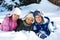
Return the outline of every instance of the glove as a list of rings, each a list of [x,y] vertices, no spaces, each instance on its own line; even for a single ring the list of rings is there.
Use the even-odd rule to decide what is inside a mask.
[[[40,36],[40,38],[45,39],[47,36],[43,34]]]

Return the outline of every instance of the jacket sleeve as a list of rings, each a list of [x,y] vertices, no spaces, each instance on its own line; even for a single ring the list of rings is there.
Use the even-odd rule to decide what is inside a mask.
[[[30,27],[31,31],[33,31],[33,26]]]
[[[50,23],[50,19],[47,17],[45,17],[47,20],[46,24],[45,22],[43,29],[44,27],[44,31],[45,31],[47,35],[50,35],[49,25]]]
[[[18,19],[17,22],[17,29],[16,27],[15,31],[21,31],[23,27],[23,25],[22,27],[23,21],[20,19]]]
[[[49,27],[48,27],[51,32],[54,32],[57,28],[55,24],[53,26],[50,22],[49,25]]]
[[[49,18],[45,16],[44,18],[48,19],[47,20],[46,24],[49,24],[50,20]]]
[[[1,26],[2,26],[2,30],[5,31],[9,31],[9,19],[10,18],[6,17],[3,22]]]

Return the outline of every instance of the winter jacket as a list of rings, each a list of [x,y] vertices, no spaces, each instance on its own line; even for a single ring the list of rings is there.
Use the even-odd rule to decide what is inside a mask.
[[[6,16],[4,20],[0,25],[0,30],[5,31],[11,31],[15,30],[17,26],[17,22],[16,21],[12,21],[11,18],[7,17]]]
[[[46,23],[39,24],[35,22],[32,24],[34,26],[34,30],[33,30],[37,35],[37,33],[41,33],[41,31],[44,31],[46,35],[50,35],[50,31],[48,27],[50,20],[48,17],[43,17],[48,20]]]
[[[28,31],[32,31],[33,29],[32,25],[28,25],[26,22],[20,19],[17,21],[17,23],[18,25],[15,31],[19,31],[23,30]]]

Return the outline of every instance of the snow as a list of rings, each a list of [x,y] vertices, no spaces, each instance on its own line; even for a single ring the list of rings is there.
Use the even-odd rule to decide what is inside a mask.
[[[55,9],[59,8],[57,6],[52,4],[46,0],[43,0],[39,3],[41,4],[32,4],[28,6],[21,7],[22,9],[29,10],[34,10],[39,9],[44,11],[45,12],[53,12],[57,10]]]
[[[19,4],[20,3],[19,0],[15,0],[14,2],[17,2]]]
[[[60,38],[60,9],[58,9],[59,7],[51,3],[46,0],[42,0],[40,4],[33,4],[26,6],[20,7],[22,10],[21,18],[23,18],[27,13],[30,9],[31,10],[34,11],[38,9],[39,10],[43,11],[44,15],[44,16],[48,16],[52,22],[53,20],[56,25],[57,29],[58,30],[55,30],[54,34],[52,31],[51,35],[44,39],[41,39],[37,37],[35,33],[31,31],[30,33],[28,32],[21,32],[23,31],[17,32],[12,31],[14,32],[0,32],[0,40],[59,40]],[[6,15],[10,13],[8,12],[4,12],[0,13],[0,22],[2,23],[3,20]],[[2,7],[2,9],[3,9],[3,8]],[[23,14],[23,17],[22,16]]]

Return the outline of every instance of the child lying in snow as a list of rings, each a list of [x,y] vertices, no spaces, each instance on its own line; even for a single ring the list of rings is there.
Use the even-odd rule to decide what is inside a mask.
[[[51,31],[49,27],[50,21],[50,19],[49,18],[44,16],[45,17],[42,16],[40,11],[36,10],[35,12],[32,12],[35,19],[33,20],[35,20],[33,24],[34,28],[34,32],[41,38],[44,39],[48,36],[49,36],[52,30]],[[47,19],[46,23],[45,20],[45,19]]]
[[[19,8],[14,8],[12,11],[10,16],[6,16],[4,20],[0,25],[0,30],[5,31],[14,31],[15,30],[17,25],[17,21],[19,18],[21,11]]]
[[[28,31],[33,31],[32,23],[34,18],[32,14],[27,14],[24,18],[24,20],[19,19],[17,23],[18,23],[18,25],[15,31],[19,31],[23,30]]]

